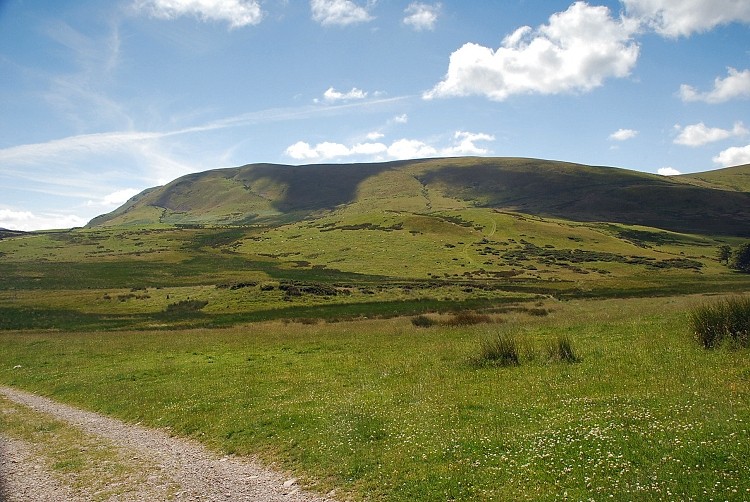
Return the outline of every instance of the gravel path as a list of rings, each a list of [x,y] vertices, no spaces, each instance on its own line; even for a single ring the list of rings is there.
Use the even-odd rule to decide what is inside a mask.
[[[294,479],[286,479],[280,474],[247,459],[231,456],[218,456],[195,442],[171,437],[160,431],[132,425],[94,413],[78,409],[38,396],[12,388],[0,386],[0,394],[10,400],[36,411],[48,414],[112,445],[139,464],[144,464],[143,459],[147,461],[151,472],[135,481],[139,485],[107,500],[248,501],[268,502],[273,501],[320,502],[332,500],[301,491]],[[14,501],[79,500],[78,496],[35,461],[33,445],[0,436],[0,500]]]

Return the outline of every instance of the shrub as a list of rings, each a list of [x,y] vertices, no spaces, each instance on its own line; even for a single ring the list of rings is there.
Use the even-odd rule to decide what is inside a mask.
[[[745,243],[733,252],[731,261],[730,266],[732,269],[740,271],[746,273],[750,273],[750,243]]]
[[[200,300],[181,300],[181,301],[174,303],[169,304],[166,309],[166,312],[170,314],[178,314],[193,313],[198,312],[205,307],[208,303],[208,301]]]
[[[506,366],[516,366],[520,364],[520,353],[518,341],[514,334],[500,333],[493,336],[483,338],[480,342],[479,353],[472,361],[479,366],[489,365]]]
[[[690,313],[690,323],[695,337],[702,346],[708,349],[713,348],[725,342],[734,347],[750,347],[750,297],[733,297],[710,304],[705,304],[694,309]]]
[[[491,323],[492,321],[491,316],[484,314],[480,314],[473,312],[460,312],[455,314],[452,319],[446,322],[445,324],[457,326],[466,326],[479,324],[484,323]]]
[[[579,361],[579,359],[575,352],[574,346],[570,337],[566,335],[558,335],[555,339],[548,342],[547,349],[547,355],[549,360],[554,361],[573,363]]]
[[[425,328],[430,327],[436,324],[436,321],[428,317],[423,315],[419,315],[411,319],[411,323],[415,326]]]

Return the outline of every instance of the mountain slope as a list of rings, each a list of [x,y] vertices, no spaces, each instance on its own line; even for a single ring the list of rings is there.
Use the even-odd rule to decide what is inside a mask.
[[[750,236],[750,192],[718,188],[732,184],[741,188],[747,166],[725,170],[719,175],[704,174],[706,179],[656,176],[622,169],[523,158],[448,158],[368,164],[350,164],[295,166],[256,164],[187,175],[164,186],[147,190],[111,213],[95,218],[88,226],[138,225],[221,224],[282,224],[324,214],[346,207],[368,210],[397,210],[417,213],[435,210],[486,207],[579,221],[602,221],[641,225],[682,232]]]

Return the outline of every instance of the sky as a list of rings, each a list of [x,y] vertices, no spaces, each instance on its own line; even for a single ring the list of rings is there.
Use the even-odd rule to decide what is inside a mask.
[[[663,175],[685,174],[750,163],[750,0],[593,0],[582,2],[551,0],[121,0],[0,0],[0,228],[27,230],[83,226],[93,217],[113,210],[144,189],[163,184],[188,173],[262,162],[286,164],[347,163],[464,155],[530,157],[616,167]]]

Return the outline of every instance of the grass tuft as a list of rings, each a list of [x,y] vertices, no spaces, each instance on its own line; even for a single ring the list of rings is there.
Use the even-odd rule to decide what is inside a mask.
[[[506,333],[499,333],[483,338],[480,342],[479,351],[477,355],[471,359],[475,366],[485,366],[489,365],[500,366],[518,366],[520,363],[520,358],[521,348],[519,342],[514,334]]]
[[[690,313],[690,324],[695,337],[702,346],[707,349],[714,348],[725,343],[734,348],[745,348],[750,347],[750,297],[732,297],[709,304],[705,304],[695,308]]]
[[[577,362],[581,359],[577,355],[571,338],[567,335],[558,335],[555,339],[548,342],[547,349],[547,356],[549,361],[573,363]]]

